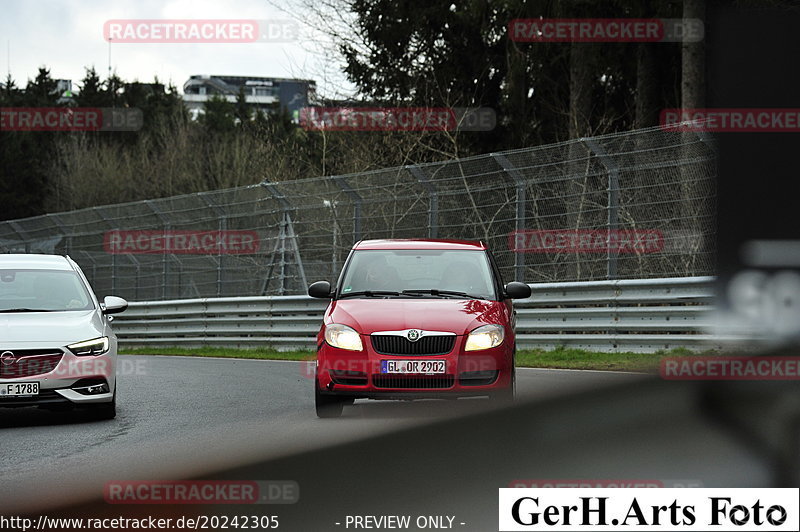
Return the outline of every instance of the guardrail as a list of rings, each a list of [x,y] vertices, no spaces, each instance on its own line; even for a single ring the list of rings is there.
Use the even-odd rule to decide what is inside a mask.
[[[598,351],[622,351],[651,352],[679,347],[706,349],[718,347],[721,340],[710,333],[713,304],[713,277],[675,278],[532,284],[532,298],[515,302],[517,313],[517,344],[520,349],[533,348],[551,349],[560,346],[578,347]],[[187,346],[250,347],[269,346],[281,350],[314,348],[314,339],[328,301],[302,296],[273,296],[192,299],[148,302],[131,302],[128,311],[115,317],[114,328],[124,346]]]
[[[713,303],[713,277],[690,277],[657,279],[535,284],[531,285],[533,292],[531,299],[517,303],[517,343],[520,348],[540,348],[551,349],[560,346],[576,347],[598,351],[620,351],[651,352],[679,347],[694,349],[719,348],[721,339],[711,335]]]

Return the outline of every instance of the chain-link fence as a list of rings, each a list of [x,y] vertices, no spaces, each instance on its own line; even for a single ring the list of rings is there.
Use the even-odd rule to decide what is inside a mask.
[[[713,273],[714,245],[715,160],[713,146],[700,132],[672,132],[653,128],[451,161],[394,168],[349,175],[269,182],[245,187],[79,210],[0,223],[0,252],[67,253],[79,263],[99,295],[115,294],[133,300],[304,293],[307,283],[322,279],[335,280],[353,243],[364,238],[430,238],[483,240],[493,250],[504,279],[538,282],[707,275]]]

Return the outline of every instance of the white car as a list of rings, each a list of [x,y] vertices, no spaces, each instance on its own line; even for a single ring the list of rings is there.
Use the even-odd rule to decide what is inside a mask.
[[[116,416],[116,377],[117,339],[112,330],[109,315],[124,311],[128,304],[124,299],[109,296],[99,303],[78,265],[68,257],[55,255],[9,254],[0,256],[0,407],[37,406],[56,410],[77,407],[85,408],[98,419],[110,419]]]

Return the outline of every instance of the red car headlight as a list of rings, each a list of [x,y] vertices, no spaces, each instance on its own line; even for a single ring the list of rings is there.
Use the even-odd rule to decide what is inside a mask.
[[[464,347],[465,351],[475,351],[488,349],[501,345],[504,339],[504,328],[499,325],[490,324],[479,327],[470,332],[468,336]]]
[[[360,335],[353,328],[340,324],[331,324],[326,326],[325,331],[325,339],[328,344],[337,348],[354,351],[363,351],[363,346]]]

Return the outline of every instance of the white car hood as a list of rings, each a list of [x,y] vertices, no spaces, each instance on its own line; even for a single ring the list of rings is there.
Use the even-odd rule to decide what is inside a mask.
[[[12,347],[12,344],[27,344],[31,347],[38,345],[44,347],[61,346],[106,335],[105,331],[106,325],[101,313],[96,310],[52,312],[33,312],[0,314],[0,348]]]

